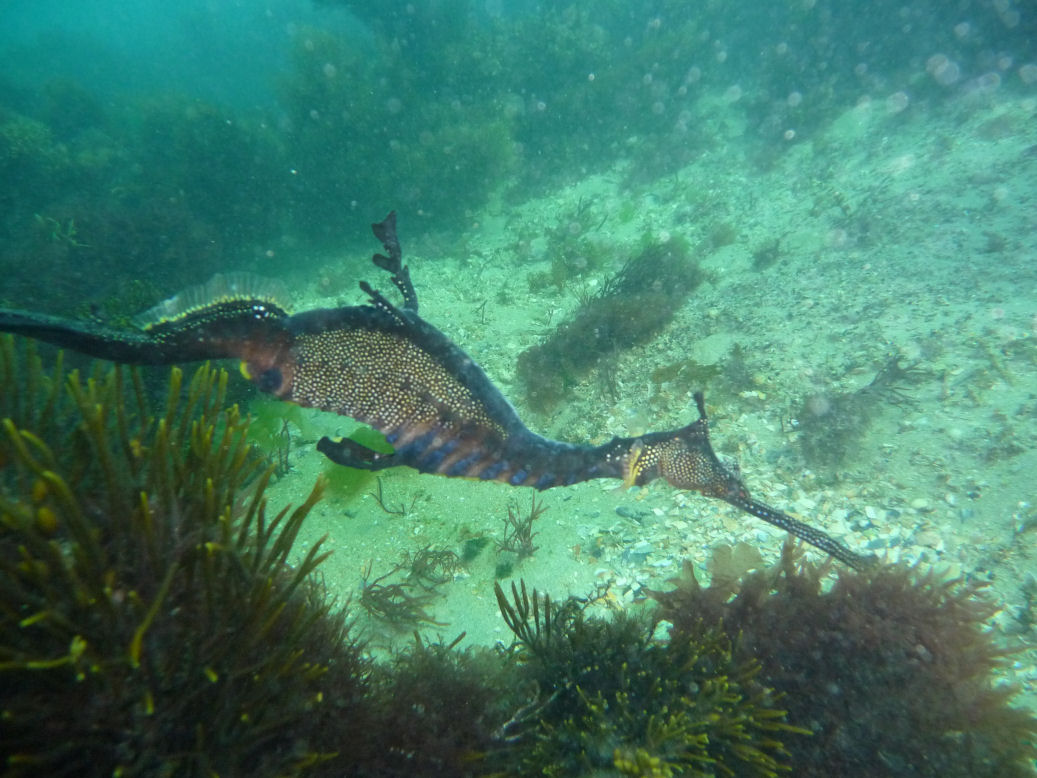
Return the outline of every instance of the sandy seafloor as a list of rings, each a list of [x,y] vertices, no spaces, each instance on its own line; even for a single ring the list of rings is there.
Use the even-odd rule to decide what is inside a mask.
[[[425,315],[480,363],[535,431],[573,441],[602,442],[610,437],[678,426],[696,417],[688,388],[651,382],[652,370],[688,358],[722,367],[735,343],[741,348],[749,379],[743,386],[705,385],[716,450],[738,461],[753,496],[802,517],[853,547],[986,580],[1000,608],[990,627],[1022,648],[1007,674],[1022,687],[1019,703],[1037,705],[1037,635],[1028,622],[1037,588],[1037,98],[1001,92],[967,95],[937,110],[875,101],[849,107],[840,117],[766,161],[749,152],[740,112],[720,100],[709,107],[709,141],[694,161],[674,175],[634,184],[629,165],[574,181],[538,199],[489,207],[461,240],[439,241],[426,235],[431,225],[400,221],[399,233]],[[460,551],[466,539],[483,536],[491,541],[454,581],[441,585],[427,612],[442,624],[388,625],[361,615],[357,625],[374,649],[411,640],[413,629],[448,642],[465,630],[464,646],[511,640],[492,593],[507,505],[527,510],[533,490],[395,470],[380,474],[387,503],[406,506],[406,515],[387,515],[368,492],[348,497],[331,490],[307,520],[296,551],[301,555],[322,535],[333,554],[321,569],[329,590],[343,600],[355,596],[367,564],[373,579],[423,547]],[[708,276],[659,338],[619,356],[612,395],[594,372],[549,416],[525,409],[515,375],[516,358],[578,304],[572,289],[530,292],[528,276],[549,266],[546,237],[579,209],[591,209],[605,220],[587,239],[629,246],[632,257],[643,234],[687,236]],[[715,546],[746,541],[774,560],[784,533],[723,503],[675,490],[663,482],[623,492],[610,480],[545,491],[534,556],[518,562],[512,575],[557,597],[606,593],[600,607],[633,607],[645,586],[661,587],[689,557],[701,572]],[[805,464],[797,418],[808,395],[854,391],[866,385],[894,352],[915,369],[912,380],[876,404],[859,439],[840,465]],[[349,432],[349,420],[314,412],[305,431],[294,430],[290,472],[268,491],[271,504],[300,503],[320,472],[332,467],[313,447],[315,435]],[[389,279],[358,257],[328,262],[324,280],[303,288],[299,308],[362,303],[355,271],[388,293]],[[735,226],[734,241],[716,247],[707,232],[720,221]],[[777,261],[760,268],[753,254],[779,237]],[[582,279],[591,289],[617,267]],[[320,292],[334,281],[343,290],[331,298]]]

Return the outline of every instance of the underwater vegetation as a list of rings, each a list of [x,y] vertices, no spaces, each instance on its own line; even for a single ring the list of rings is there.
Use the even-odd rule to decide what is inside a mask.
[[[542,502],[537,500],[535,493],[531,499],[531,505],[529,511],[523,512],[514,505],[509,504],[507,509],[508,513],[507,517],[504,521],[504,537],[497,542],[496,553],[514,553],[519,560],[533,555],[540,548],[533,543],[535,537],[538,533],[533,530],[533,525],[543,514],[547,509]]]
[[[60,171],[67,163],[67,155],[62,153],[50,128],[42,122],[12,111],[6,111],[0,108],[0,173],[5,181],[25,181],[44,184],[49,188],[60,181]],[[0,205],[9,213],[18,203],[18,190],[10,186],[0,188]],[[32,200],[39,195],[38,190],[28,189],[24,194],[30,200],[28,207],[37,207],[46,200]]]
[[[149,282],[159,285],[144,300],[145,307],[162,295],[234,262],[252,262],[282,234],[287,177],[277,139],[259,122],[229,114],[201,101],[161,96],[132,106],[113,107],[110,101],[96,99],[71,81],[49,82],[34,101],[18,112],[0,103],[0,200],[6,216],[0,223],[0,266],[4,271],[4,294],[13,299],[26,293],[39,297],[38,271],[47,268],[49,305],[68,311],[107,295],[131,288],[142,266],[150,267]]]
[[[520,588],[512,584],[510,601],[499,584],[494,585],[501,612],[519,642],[518,661],[538,695],[525,722],[515,722],[524,732],[515,735],[521,774],[559,776],[602,775],[658,776],[773,775],[786,768],[783,741],[810,734],[787,723],[770,690],[759,679],[756,661],[735,655],[732,640],[715,624],[696,633],[674,634],[667,643],[653,640],[654,622],[644,614],[622,612],[611,619],[587,617],[584,604],[571,599],[557,605],[535,591],[529,594],[523,581]]]
[[[436,549],[427,545],[419,550],[405,552],[401,560],[383,574],[372,578],[373,562],[369,561],[363,568],[357,604],[372,617],[392,629],[412,629],[420,623],[442,626],[447,624],[435,620],[426,610],[442,593],[436,591],[440,586],[454,580],[455,576],[465,570],[464,561],[457,553],[449,549]]]
[[[430,97],[458,103],[465,117],[488,113],[506,117],[518,158],[514,171],[527,189],[569,177],[571,170],[597,170],[619,159],[630,159],[630,173],[656,177],[678,168],[729,131],[727,124],[745,123],[745,141],[755,146],[761,162],[781,154],[789,146],[782,134],[792,126],[807,138],[815,127],[863,92],[876,98],[908,86],[924,100],[942,100],[953,94],[930,78],[919,78],[919,51],[952,51],[969,78],[989,70],[982,45],[965,51],[940,22],[942,6],[932,0],[920,0],[912,5],[910,27],[895,22],[902,9],[890,0],[882,0],[866,19],[831,1],[736,8],[717,1],[689,4],[683,0],[576,0],[491,4],[452,0],[370,3],[359,0],[318,0],[321,5],[345,5],[368,26],[374,41],[366,53],[389,83],[401,79],[408,94],[395,94],[406,108],[382,120],[410,122],[404,113]],[[977,40],[995,40],[1022,61],[1033,51],[1023,28],[1007,31],[993,8],[986,6],[970,18],[970,33]],[[730,86],[730,73],[739,73],[743,87],[722,104],[709,102]],[[872,50],[864,57],[845,41],[871,40]],[[350,72],[352,83],[367,81]]]
[[[319,544],[289,563],[295,533],[322,491],[319,482],[301,507],[268,516],[263,491],[271,472],[251,451],[237,407],[223,404],[227,374],[202,366],[185,387],[179,369],[171,371],[166,405],[151,408],[138,373],[114,368],[85,377],[58,366],[46,373],[29,345],[23,354],[10,337],[0,342],[0,680],[3,721],[0,754],[7,775],[293,775],[331,756],[316,745],[327,722],[348,712],[365,687],[366,666],[341,614],[335,613],[310,574],[324,557]]]
[[[541,343],[527,349],[518,356],[517,373],[530,406],[541,411],[551,410],[564,396],[568,388],[586,375],[603,360],[631,347],[647,342],[671,321],[677,310],[701,282],[704,276],[691,258],[687,241],[677,236],[665,242],[648,241],[640,252],[604,283],[598,293],[588,298]]]
[[[166,403],[151,407],[138,372],[115,368],[86,377],[64,371],[60,362],[46,373],[32,346],[0,338],[0,692],[0,761],[5,776],[466,775],[507,715],[494,712],[511,703],[501,679],[509,667],[490,651],[478,654],[420,642],[380,668],[363,656],[345,611],[336,608],[312,573],[325,557],[319,543],[289,560],[297,530],[322,492],[321,482],[299,508],[268,515],[263,493],[272,469],[254,454],[246,438],[248,423],[224,400],[227,374],[204,366],[186,384],[176,368],[168,379]],[[421,585],[442,579],[457,561],[455,555],[427,550],[410,560],[410,572]]]
[[[524,774],[516,770],[502,731],[531,690],[525,688],[515,664],[497,650],[486,648],[458,649],[465,636],[463,632],[450,643],[430,642],[416,635],[411,646],[394,654],[390,662],[377,664],[371,678],[375,726],[369,734],[377,758],[358,766],[356,776],[421,776],[451,778],[466,776],[516,776]]]
[[[363,570],[358,605],[371,616],[395,627],[412,626],[420,622],[441,626],[446,625],[436,621],[425,609],[436,599],[433,589],[407,573],[411,568],[410,560],[406,559],[381,575],[372,578],[372,563],[368,562]]]
[[[857,390],[849,392],[824,391],[812,394],[805,398],[796,416],[797,445],[807,463],[812,467],[827,469],[838,468],[852,459],[872,422],[886,405],[901,405],[912,403],[910,395],[905,392],[905,386],[925,380],[928,374],[914,365],[906,365],[901,354],[893,354],[888,357],[871,382]]]
[[[141,181],[127,196],[147,196],[185,209],[191,221],[205,226],[222,252],[233,254],[237,245],[253,248],[278,240],[284,217],[283,208],[288,196],[288,177],[283,168],[282,140],[262,120],[241,116],[230,119],[226,111],[214,105],[181,97],[164,96],[147,101],[134,112],[131,127],[135,137],[138,162],[145,170],[163,171],[160,179],[148,181],[145,191]]]
[[[616,249],[607,232],[601,230],[611,215],[598,205],[597,199],[592,197],[581,197],[575,206],[566,213],[560,214],[556,226],[546,229],[545,236],[549,246],[547,254],[551,258],[549,270],[531,273],[528,278],[529,290],[536,292],[552,287],[560,291],[569,286],[574,286],[589,274],[599,272],[605,264],[615,261]],[[519,238],[527,245],[537,234],[531,231]],[[516,251],[522,254],[522,249],[516,246]]]
[[[675,398],[686,397],[700,390],[706,390],[713,396],[736,395],[750,387],[757,386],[759,382],[750,366],[750,360],[746,349],[736,342],[723,359],[713,364],[702,364],[690,357],[656,367],[649,374],[653,389],[652,403],[664,407]]]
[[[408,579],[415,584],[430,591],[439,585],[452,581],[454,576],[464,570],[464,565],[461,557],[455,552],[449,549],[433,549],[429,544],[415,552],[407,552],[404,557],[409,569]]]
[[[297,531],[324,489],[320,480],[301,507],[268,515],[263,493],[273,470],[247,441],[248,423],[226,399],[226,374],[203,365],[189,382],[173,369],[162,401],[152,401],[139,371],[97,368],[88,379],[57,365],[45,371],[32,346],[7,337],[0,340],[0,754],[6,775],[495,776],[555,775],[708,776],[1031,776],[1037,721],[1009,704],[1014,690],[991,683],[992,672],[1013,655],[983,629],[994,606],[981,596],[981,585],[899,565],[853,570],[808,564],[791,545],[772,569],[750,548],[717,549],[706,588],[690,573],[644,610],[597,617],[576,597],[557,603],[522,584],[495,588],[499,608],[516,641],[510,648],[458,648],[464,633],[448,644],[420,638],[376,663],[354,635],[350,603],[337,609],[314,574],[325,556],[319,542],[303,552],[292,548]],[[366,581],[397,628],[431,620],[424,609],[464,563],[456,552],[428,547],[407,555],[389,574]]]
[[[444,93],[443,83],[426,84],[423,79],[444,54],[436,51],[434,58],[414,68],[392,37],[376,36],[373,47],[315,28],[300,29],[292,51],[293,65],[279,86],[281,101],[291,120],[285,140],[296,185],[289,196],[296,226],[309,242],[341,244],[341,217],[359,204],[398,203],[401,209],[435,218],[439,225],[460,225],[504,181],[516,162],[509,118],[492,108],[479,93],[459,93],[445,89],[446,99],[429,99],[430,94]],[[433,34],[442,24],[423,30]],[[359,229],[362,219],[352,225]]]
[[[807,563],[796,549],[786,543],[781,560],[771,569],[762,565],[757,552],[740,547],[718,550],[711,586],[699,585],[689,564],[676,589],[652,594],[662,607],[659,616],[672,624],[671,639],[697,635],[717,624],[736,642],[735,656],[760,662],[759,680],[779,692],[790,721],[813,731],[813,736],[784,740],[796,776],[1031,776],[1037,752],[1037,719],[1009,705],[1014,689],[992,683],[992,670],[1004,663],[1013,652],[997,644],[983,626],[996,607],[981,596],[982,584],[965,579],[945,580],[938,572],[897,564],[859,570]],[[830,589],[823,584],[834,570],[838,574]]]
[[[538,501],[534,492],[529,510],[523,511],[513,504],[509,504],[507,508],[508,513],[503,523],[503,537],[495,542],[498,559],[495,569],[495,578],[508,578],[513,574],[515,566],[523,560],[534,555],[539,548],[533,541],[538,533],[534,529],[534,524],[547,510],[542,501]]]
[[[497,194],[518,199],[563,180],[622,164],[639,186],[672,172],[729,137],[735,127],[757,162],[776,159],[792,146],[783,135],[791,127],[802,137],[860,98],[883,99],[896,89],[910,87],[913,107],[957,98],[961,89],[943,87],[920,71],[918,51],[953,53],[963,87],[990,68],[988,45],[963,46],[943,21],[942,6],[934,0],[916,0],[910,25],[897,22],[902,8],[883,0],[885,10],[861,19],[830,0],[734,11],[721,2],[593,0],[498,6],[463,0],[371,3],[326,1],[325,5],[346,5],[366,27],[346,33],[329,13],[329,28],[295,27],[271,99],[246,110],[177,94],[153,93],[142,99],[92,91],[68,76],[25,87],[0,82],[0,263],[8,299],[39,292],[35,269],[47,267],[49,306],[64,311],[134,279],[133,268],[151,266],[156,299],[218,271],[274,265],[361,235],[376,211],[393,204],[442,228],[470,227]],[[996,40],[1009,60],[1032,60],[1029,28],[1007,29],[988,3],[969,20],[970,41]],[[866,60],[846,40],[872,40]],[[754,258],[760,268],[777,255],[766,248]],[[62,229],[38,229],[35,215]],[[735,71],[744,87],[728,92]]]

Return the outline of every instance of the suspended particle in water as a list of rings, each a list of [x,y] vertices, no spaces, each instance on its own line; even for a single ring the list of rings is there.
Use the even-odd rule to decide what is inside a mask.
[[[977,89],[981,92],[991,92],[995,91],[1000,87],[1001,81],[1001,76],[995,72],[989,72],[979,76],[976,80]]]
[[[894,114],[899,113],[907,108],[911,100],[905,91],[898,91],[888,96],[885,101],[886,109],[889,114]]]
[[[952,85],[958,81],[961,75],[960,68],[958,64],[943,54],[938,53],[929,57],[926,63],[926,70],[933,78],[938,83],[944,86],[948,86]]]

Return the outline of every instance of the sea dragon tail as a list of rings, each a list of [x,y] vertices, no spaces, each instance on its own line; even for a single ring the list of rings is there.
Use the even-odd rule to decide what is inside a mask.
[[[152,341],[145,333],[117,329],[94,323],[11,309],[0,309],[0,331],[27,336],[64,348],[68,348],[92,357],[114,361],[141,364],[160,364],[176,361],[154,348]]]
[[[27,336],[96,358],[129,364],[156,365],[224,358],[244,358],[258,349],[266,350],[289,339],[283,325],[288,313],[267,294],[267,281],[254,279],[246,274],[216,275],[208,284],[186,290],[137,317],[138,329],[118,328],[100,323],[12,309],[0,309],[0,331]]]

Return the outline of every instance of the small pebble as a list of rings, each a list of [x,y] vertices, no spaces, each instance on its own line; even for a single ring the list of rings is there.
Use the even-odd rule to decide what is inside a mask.
[[[926,546],[932,548],[937,549],[942,547],[942,539],[939,533],[933,530],[923,530],[915,534],[914,541],[918,545]]]
[[[844,536],[850,533],[851,527],[844,521],[840,519],[836,519],[828,522],[828,533],[838,536]]]
[[[615,512],[620,516],[641,523],[650,515],[649,511],[641,508],[637,508],[624,505],[616,506]]]
[[[643,564],[647,558],[655,549],[653,545],[645,541],[642,541],[634,546],[625,548],[620,556],[623,562],[630,564]]]
[[[930,513],[933,509],[929,500],[922,497],[913,499],[910,503],[910,507],[914,510],[920,513]]]

